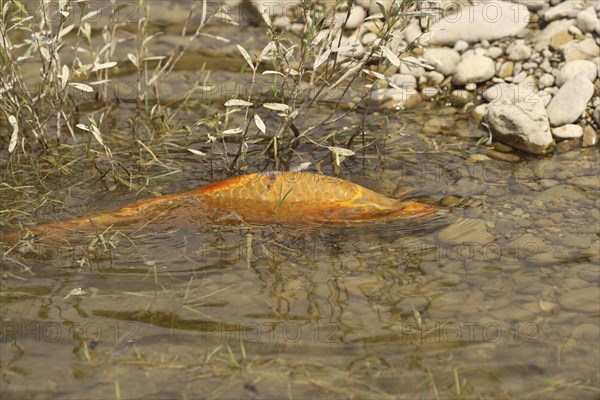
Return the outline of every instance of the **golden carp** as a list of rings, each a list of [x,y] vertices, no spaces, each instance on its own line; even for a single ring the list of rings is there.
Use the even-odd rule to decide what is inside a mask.
[[[271,172],[250,174],[230,178],[210,184],[189,192],[138,201],[115,210],[86,216],[67,221],[36,226],[27,231],[15,232],[4,237],[1,241],[12,243],[32,234],[43,242],[68,243],[79,232],[101,231],[110,227],[129,226],[141,226],[152,224],[185,222],[225,224],[240,220],[248,224],[287,224],[296,226],[338,223],[355,223],[417,218],[431,215],[436,211],[436,207],[413,201],[405,202],[390,198],[358,185],[342,179],[305,172]]]

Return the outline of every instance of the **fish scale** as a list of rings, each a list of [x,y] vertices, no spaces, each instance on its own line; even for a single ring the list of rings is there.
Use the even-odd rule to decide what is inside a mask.
[[[198,221],[205,223],[229,223],[241,220],[250,224],[292,224],[296,226],[304,224],[363,223],[374,221],[413,219],[431,215],[436,211],[436,207],[413,201],[404,202],[384,196],[371,190],[342,179],[304,172],[272,172],[250,174],[227,179],[210,184],[190,192],[143,200],[122,207],[113,211],[90,215],[67,221],[36,226],[24,232],[16,232],[3,237],[0,241],[14,243],[32,232],[41,241],[54,237],[54,242],[67,243],[81,232],[102,231],[110,227],[133,227],[151,223],[158,224],[178,218],[181,222]],[[227,218],[233,215],[238,219]]]

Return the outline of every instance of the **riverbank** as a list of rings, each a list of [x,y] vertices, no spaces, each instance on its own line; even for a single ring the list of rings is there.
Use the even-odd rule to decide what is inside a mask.
[[[430,12],[431,16],[414,19],[406,26],[400,26],[391,41],[379,43],[383,17],[379,2],[389,9],[398,3],[367,1],[359,1],[349,10],[346,5],[340,8],[330,30],[320,31],[319,36],[339,35],[339,46],[347,57],[358,57],[374,49],[390,61],[378,70],[385,76],[375,82],[370,97],[373,102],[391,109],[405,109],[419,106],[422,102],[431,101],[471,109],[473,119],[489,131],[495,152],[505,153],[518,150],[537,155],[542,155],[598,145],[598,131],[600,127],[600,61],[598,3],[589,0],[557,2],[531,1],[442,2],[428,9],[423,7],[416,12]],[[268,8],[270,13],[283,13],[287,15],[273,15],[273,24],[279,29],[302,35],[303,25],[290,17],[290,8]],[[441,123],[434,120],[424,126],[425,132],[434,134],[442,131]],[[336,20],[344,20],[343,30],[335,31]],[[269,2],[256,1],[257,7],[269,7]],[[498,157],[511,158],[491,153]]]

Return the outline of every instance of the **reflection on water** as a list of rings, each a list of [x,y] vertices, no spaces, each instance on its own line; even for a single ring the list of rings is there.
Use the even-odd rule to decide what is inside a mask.
[[[36,377],[41,391],[50,390],[66,397],[77,397],[82,391],[95,396],[111,394],[117,381],[121,391],[135,397],[152,393],[193,395],[202,389],[214,397],[274,396],[290,392],[292,396],[392,396],[405,392],[407,397],[430,397],[435,386],[437,393],[496,396],[503,391],[516,392],[526,389],[538,396],[559,397],[566,389],[588,399],[597,394],[589,366],[598,364],[597,353],[589,351],[589,339],[597,337],[597,308],[588,303],[598,296],[597,258],[582,248],[573,272],[559,264],[558,257],[566,249],[549,249],[545,241],[514,224],[508,230],[502,226],[507,210],[518,209],[515,222],[531,211],[524,203],[516,203],[505,196],[501,203],[470,207],[466,201],[444,211],[448,214],[415,224],[380,223],[350,226],[294,228],[271,226],[171,226],[139,231],[131,237],[116,236],[110,242],[64,248],[46,248],[44,252],[27,256],[7,255],[2,264],[2,379],[17,389]],[[375,187],[367,174],[365,183],[382,190],[395,187],[393,169]],[[60,383],[76,378],[78,389],[62,391]],[[430,194],[427,188],[440,182],[423,182],[416,194]],[[53,365],[41,370],[36,368],[41,359],[54,359]],[[460,197],[465,195],[449,186],[444,189]],[[539,192],[532,190],[521,196],[536,197]],[[15,393],[35,395],[29,391],[15,389]],[[588,197],[577,197],[586,204]]]

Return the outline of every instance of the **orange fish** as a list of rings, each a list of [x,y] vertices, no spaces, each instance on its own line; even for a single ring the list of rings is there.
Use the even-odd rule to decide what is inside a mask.
[[[190,192],[142,200],[122,207],[116,210],[82,217],[68,221],[37,226],[28,231],[46,243],[51,236],[54,243],[66,242],[79,232],[100,231],[113,226],[132,226],[156,223],[193,221],[204,223],[229,223],[233,221],[257,224],[319,225],[330,223],[362,223],[370,221],[380,221],[417,218],[431,215],[436,211],[436,207],[413,201],[404,202],[384,196],[366,188],[338,178],[303,172],[272,172],[268,173],[257,173],[234,177],[210,184]],[[26,236],[28,232],[17,232],[2,238],[3,242],[14,243]]]

